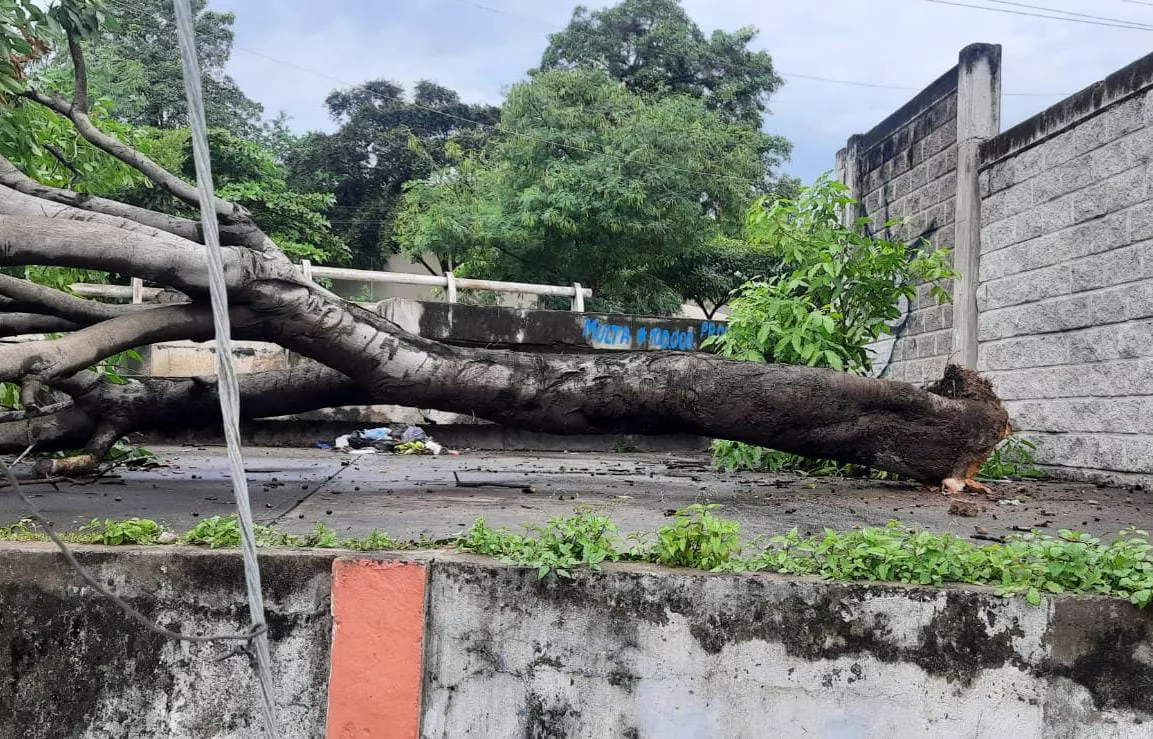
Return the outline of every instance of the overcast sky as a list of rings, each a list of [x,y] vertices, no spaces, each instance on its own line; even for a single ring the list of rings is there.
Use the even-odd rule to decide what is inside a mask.
[[[1028,4],[1148,24],[1152,30],[1134,30],[999,13],[916,0],[685,0],[684,6],[705,32],[751,25],[761,30],[754,47],[768,50],[788,84],[773,98],[765,129],[788,137],[796,149],[786,171],[808,180],[833,167],[834,156],[848,136],[868,129],[955,63],[959,49],[972,42],[1003,44],[1004,129],[1153,50],[1153,0],[1025,0]],[[577,2],[559,0],[210,0],[210,8],[235,11],[237,40],[230,71],[247,94],[262,103],[270,116],[283,109],[295,130],[331,129],[322,101],[332,88],[382,77],[407,85],[425,77],[458,91],[466,101],[499,103],[505,90],[538,61],[550,33],[563,28]],[[816,81],[800,75],[911,88],[884,89]],[[957,0],[966,3],[1022,10],[993,0]],[[260,53],[320,73],[316,75],[263,57]],[[611,3],[585,2],[593,8]]]

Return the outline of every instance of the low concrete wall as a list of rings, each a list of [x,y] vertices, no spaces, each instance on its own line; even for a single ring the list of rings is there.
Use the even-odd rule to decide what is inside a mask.
[[[219,658],[231,648],[230,644],[195,644],[171,641],[129,620],[118,607],[83,585],[51,545],[0,543],[0,665],[4,665],[0,688],[0,736],[27,739],[78,737],[253,737],[260,731],[259,695],[246,657]],[[323,735],[329,670],[331,555],[302,552],[263,553],[261,562],[282,737],[310,739]],[[242,564],[236,553],[180,549],[83,547],[77,558],[97,578],[162,626],[186,633],[243,633],[248,627]]]
[[[451,344],[527,351],[580,352],[611,350],[647,350],[699,351],[705,338],[726,333],[728,325],[723,321],[611,314],[576,313],[567,311],[514,309],[502,307],[399,300],[385,300],[378,305],[379,313],[408,331],[427,338]]]
[[[445,552],[368,556],[332,551],[264,554],[262,561],[282,736],[345,737],[684,737],[727,736],[1072,738],[1149,736],[1153,711],[1153,615],[1114,599],[1050,596],[1038,608],[977,588],[934,589],[882,584],[844,584],[756,575],[713,574],[610,564],[603,573],[578,572],[573,580],[538,579],[535,571]],[[10,673],[0,683],[0,737],[235,737],[255,735],[257,697],[252,673],[242,659],[215,660],[227,648],[169,642],[144,630],[77,582],[52,549],[36,544],[0,544],[0,662]],[[246,620],[239,555],[182,548],[82,548],[81,561],[149,616],[170,628],[196,633],[242,630]]]
[[[774,577],[670,573],[659,569],[614,566],[607,575],[582,574],[573,582],[537,579],[536,572],[478,563],[442,561],[432,565],[422,736],[685,737],[1015,737],[1149,736],[1153,709],[1150,615],[1116,601],[1088,598],[1056,598],[1037,608],[978,589],[931,590],[921,588],[787,580]]]

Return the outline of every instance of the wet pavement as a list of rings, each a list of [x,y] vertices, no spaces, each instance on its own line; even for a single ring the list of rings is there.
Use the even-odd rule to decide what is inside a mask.
[[[994,496],[964,494],[950,498],[912,483],[806,477],[792,474],[729,474],[712,471],[706,455],[678,453],[650,454],[466,452],[459,456],[349,455],[320,449],[248,448],[244,451],[256,521],[303,534],[320,522],[347,536],[363,536],[375,529],[401,539],[449,538],[483,516],[490,525],[515,528],[587,507],[614,518],[622,533],[657,530],[674,510],[695,503],[719,503],[718,514],[740,521],[744,536],[774,535],[796,527],[803,533],[885,523],[892,518],[922,528],[968,536],[999,537],[1015,530],[1072,528],[1106,536],[1132,525],[1148,530],[1153,526],[1153,497],[1148,492],[1062,481],[994,484]],[[26,485],[25,490],[57,528],[74,529],[96,518],[149,517],[183,533],[201,518],[234,512],[224,447],[153,447],[164,466],[140,470],[120,469],[93,482]],[[0,489],[0,525],[26,515],[18,498]]]

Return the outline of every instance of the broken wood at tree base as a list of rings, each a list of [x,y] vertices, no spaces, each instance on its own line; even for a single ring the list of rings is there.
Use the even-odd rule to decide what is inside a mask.
[[[387,403],[461,413],[520,428],[559,434],[694,434],[755,444],[790,453],[861,465],[955,488],[965,484],[1009,430],[1007,414],[986,382],[973,373],[952,366],[929,392],[907,384],[806,367],[731,361],[710,355],[677,353],[537,354],[450,346],[417,336],[307,280],[240,206],[218,199],[214,208],[224,228],[223,256],[235,337],[276,343],[314,361],[312,366],[241,376],[241,410],[250,419],[343,405]],[[82,456],[52,462],[51,475],[97,465],[117,440],[134,431],[219,424],[215,378],[140,378],[119,386],[86,369],[117,353],[159,341],[212,337],[205,256],[198,224],[188,220],[35,183],[0,156],[0,267],[62,266],[135,275],[184,297],[185,303],[145,306],[115,306],[86,300],[21,279],[0,278],[0,337],[47,326],[68,332],[61,338],[0,347],[0,380],[29,389],[45,386],[71,398],[71,404],[38,414],[35,407],[0,422],[0,449],[18,452],[34,441],[40,451],[83,448]],[[89,144],[135,169],[177,200],[196,205],[195,188],[97,127],[88,119],[82,73],[72,101],[30,90],[24,97],[68,120]]]

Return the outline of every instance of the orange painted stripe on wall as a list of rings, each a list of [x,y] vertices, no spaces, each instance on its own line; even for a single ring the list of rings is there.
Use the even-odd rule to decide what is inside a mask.
[[[422,641],[424,629],[426,566],[420,563],[337,559],[333,566],[332,606],[334,619],[327,727],[329,739],[417,739],[419,731],[422,675]]]

